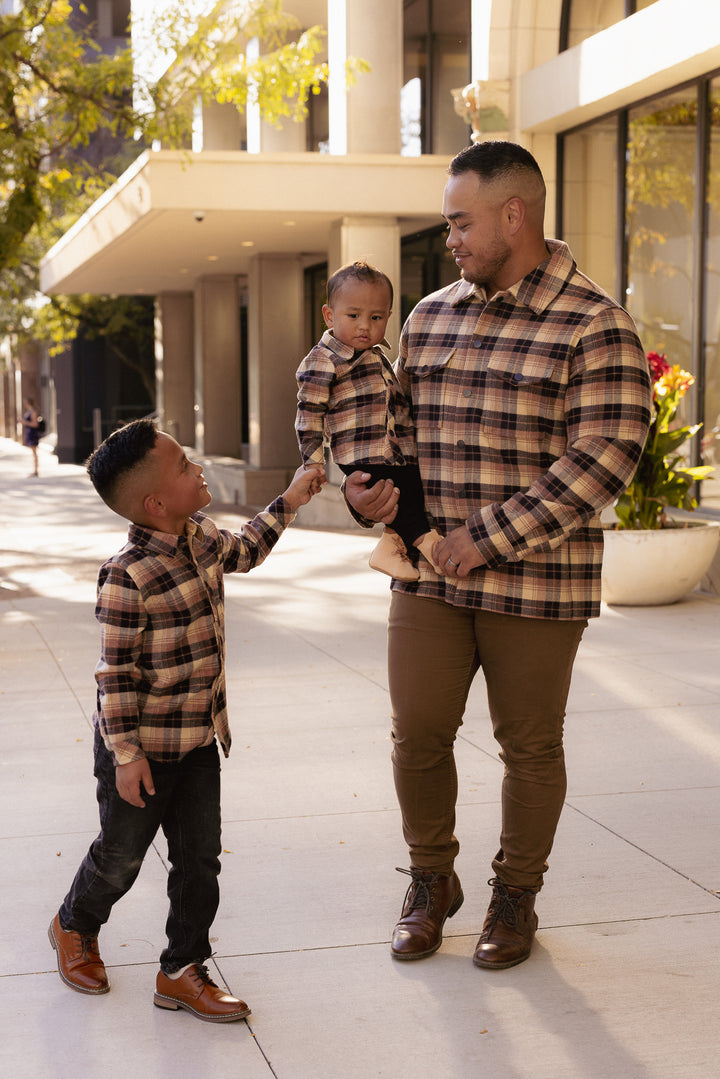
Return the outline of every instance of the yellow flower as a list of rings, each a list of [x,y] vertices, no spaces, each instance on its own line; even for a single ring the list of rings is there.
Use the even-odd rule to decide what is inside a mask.
[[[672,393],[677,393],[682,397],[695,380],[693,376],[678,365],[674,365],[664,372],[655,383],[654,389],[656,396],[663,397]]]

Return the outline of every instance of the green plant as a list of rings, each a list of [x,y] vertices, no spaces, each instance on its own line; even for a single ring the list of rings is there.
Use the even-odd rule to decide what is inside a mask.
[[[633,479],[625,492],[617,501],[615,509],[618,520],[617,529],[658,529],[670,524],[666,517],[666,510],[671,507],[692,510],[698,507],[691,491],[692,486],[713,471],[712,466],[687,467],[679,447],[698,432],[702,424],[673,427],[680,401],[694,381],[693,375],[676,365],[671,366],[664,355],[649,351],[647,358],[653,383],[653,417],[646,442]]]

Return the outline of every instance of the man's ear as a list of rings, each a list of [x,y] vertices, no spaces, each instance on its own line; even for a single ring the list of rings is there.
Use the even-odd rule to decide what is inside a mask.
[[[511,235],[516,234],[522,227],[525,221],[526,209],[524,201],[518,196],[514,196],[508,200],[504,208],[505,218]]]

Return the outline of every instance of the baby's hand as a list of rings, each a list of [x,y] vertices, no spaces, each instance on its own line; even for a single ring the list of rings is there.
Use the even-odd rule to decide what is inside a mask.
[[[309,468],[300,466],[296,471],[290,484],[283,496],[294,512],[301,506],[307,504],[314,495],[318,493],[327,481],[324,469],[320,466]]]

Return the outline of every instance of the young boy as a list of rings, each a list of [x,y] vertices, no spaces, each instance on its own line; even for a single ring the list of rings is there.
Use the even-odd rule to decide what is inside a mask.
[[[188,460],[180,444],[146,420],[138,420],[112,433],[89,459],[87,469],[97,492],[113,510],[131,522],[127,544],[100,568],[96,613],[102,632],[101,658],[96,669],[95,762],[101,831],[86,855],[48,933],[57,955],[60,978],[71,988],[87,994],[105,994],[110,988],[96,939],[113,906],[130,889],[159,826],[167,838],[169,855],[167,945],[161,955],[154,1004],[169,1009],[183,1008],[205,1022],[237,1021],[250,1013],[248,1005],[217,987],[204,964],[211,954],[208,934],[218,907],[220,861],[220,767],[217,741],[227,757],[231,741],[226,710],[223,573],[249,571],[264,560],[296,513],[325,483],[323,470],[297,471],[287,490],[236,534],[219,528],[201,511],[212,500],[200,465]]]
[[[371,475],[371,482],[390,478],[401,493],[396,517],[391,528],[387,528],[370,558],[370,566],[400,580],[417,580],[421,575],[407,556],[407,549],[415,546],[432,565],[434,545],[442,538],[430,525],[425,514],[424,497],[417,464],[414,429],[407,404],[391,366],[380,347],[388,345],[384,337],[393,302],[393,288],[388,276],[362,260],[341,267],[328,279],[327,301],[322,310],[327,328],[320,341],[303,360],[297,372],[298,404],[295,426],[304,466],[323,465],[323,436],[328,435],[334,461],[346,475],[361,469]]]

